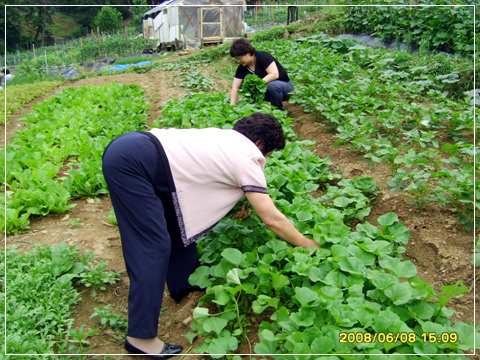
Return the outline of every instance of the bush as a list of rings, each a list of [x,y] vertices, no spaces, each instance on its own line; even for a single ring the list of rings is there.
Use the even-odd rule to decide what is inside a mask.
[[[122,21],[122,17],[121,13],[117,10],[109,6],[105,6],[95,17],[93,21],[93,27],[98,26],[102,32],[106,32],[113,31],[119,28]]]
[[[394,7],[351,7],[345,13],[343,24],[348,31],[358,34],[363,33],[373,34],[388,42],[395,40],[399,42],[405,42],[418,46],[422,45],[430,50],[468,55],[472,55],[474,48],[472,38],[474,27],[473,11],[466,7],[442,7],[428,8],[417,6],[412,9],[404,6]]]
[[[296,22],[286,26],[277,26],[270,29],[253,34],[250,38],[251,42],[260,41],[266,41],[270,40],[281,39],[285,37],[285,35],[290,36],[295,34],[299,36],[307,36],[320,33],[325,33],[333,35],[341,33],[343,28],[341,23],[343,16],[343,12],[329,12],[311,16],[300,22]]]

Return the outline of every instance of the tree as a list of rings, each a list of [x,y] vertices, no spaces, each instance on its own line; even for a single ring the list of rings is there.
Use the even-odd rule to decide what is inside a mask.
[[[100,30],[104,32],[113,31],[117,29],[120,25],[122,21],[122,17],[121,13],[117,10],[109,6],[104,6],[94,19],[93,22],[94,27],[98,26]]]
[[[22,40],[21,19],[22,17],[20,12],[17,8],[8,6],[10,7],[1,6],[0,13],[0,25],[5,31],[6,43],[7,51],[12,51],[16,50],[18,45],[20,45]],[[0,54],[4,55],[5,48],[4,37],[1,37],[0,42]],[[6,23],[5,20],[5,8],[6,10]],[[1,5],[5,5],[4,3]]]
[[[52,7],[42,6],[28,6],[19,8],[23,15],[22,23],[24,24],[23,34],[37,46],[43,46],[45,41],[46,29],[47,24],[52,24],[51,13],[54,9]]]
[[[146,12],[151,9],[151,6],[147,6],[147,0],[133,0],[133,5],[137,5],[138,6],[131,6],[129,10],[132,15],[132,24],[137,27],[137,26],[142,27],[142,15]]]
[[[53,11],[53,8],[45,6],[47,1],[43,0],[43,5],[41,9],[41,15],[42,19],[41,26],[41,47],[45,46],[46,36],[46,32],[47,24],[51,24],[52,22],[50,11]]]

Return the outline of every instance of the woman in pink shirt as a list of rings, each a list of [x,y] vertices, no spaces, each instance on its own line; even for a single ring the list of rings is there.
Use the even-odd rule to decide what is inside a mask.
[[[182,351],[182,346],[166,344],[157,338],[158,321],[166,282],[172,298],[178,302],[188,293],[198,289],[189,285],[188,278],[199,265],[195,241],[214,227],[236,204],[245,195],[261,219],[278,236],[295,246],[308,247],[320,247],[317,243],[299,233],[292,224],[275,206],[267,191],[266,179],[263,172],[266,157],[275,150],[284,148],[285,140],[281,125],[271,114],[255,113],[239,120],[231,130],[213,128],[199,129],[153,129],[149,132],[135,132],[122,135],[113,140],[105,150],[103,157],[103,171],[108,187],[120,230],[124,257],[130,281],[129,301],[129,322],[125,347],[130,352],[136,354],[150,354],[151,358],[164,359]]]

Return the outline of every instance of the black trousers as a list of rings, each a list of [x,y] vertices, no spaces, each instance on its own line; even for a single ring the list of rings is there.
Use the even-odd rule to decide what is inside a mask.
[[[164,164],[160,159],[158,144],[145,134],[138,132],[133,132],[119,136],[110,143],[103,155],[103,171],[117,219],[122,243],[123,253],[130,282],[128,305],[128,316],[129,322],[127,335],[138,338],[152,338],[157,336],[158,321],[166,282],[170,293],[177,292],[190,286],[187,279],[199,265],[197,249],[195,244],[184,247],[181,237],[172,200],[168,177],[168,164]]]
[[[272,106],[274,106],[279,109],[283,110],[283,101],[287,101],[291,96],[290,91],[291,93],[294,89],[293,83],[290,81],[287,82],[279,80],[275,80],[267,83],[267,90],[265,94],[265,99],[263,100],[270,102]]]

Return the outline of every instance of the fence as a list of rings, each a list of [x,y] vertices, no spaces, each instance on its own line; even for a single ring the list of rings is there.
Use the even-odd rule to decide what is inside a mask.
[[[35,67],[41,70],[48,71],[59,68],[68,67],[87,61],[93,61],[108,57],[119,57],[142,53],[144,49],[152,46],[152,40],[140,38],[136,32],[123,27],[114,33],[106,34],[100,33],[97,27],[97,32],[91,32],[88,36],[69,41],[64,41],[60,44],[56,43],[51,46],[37,48],[32,43],[32,49],[27,51],[16,51],[0,58],[0,60],[10,68],[15,68],[20,64],[27,61],[34,61]]]

